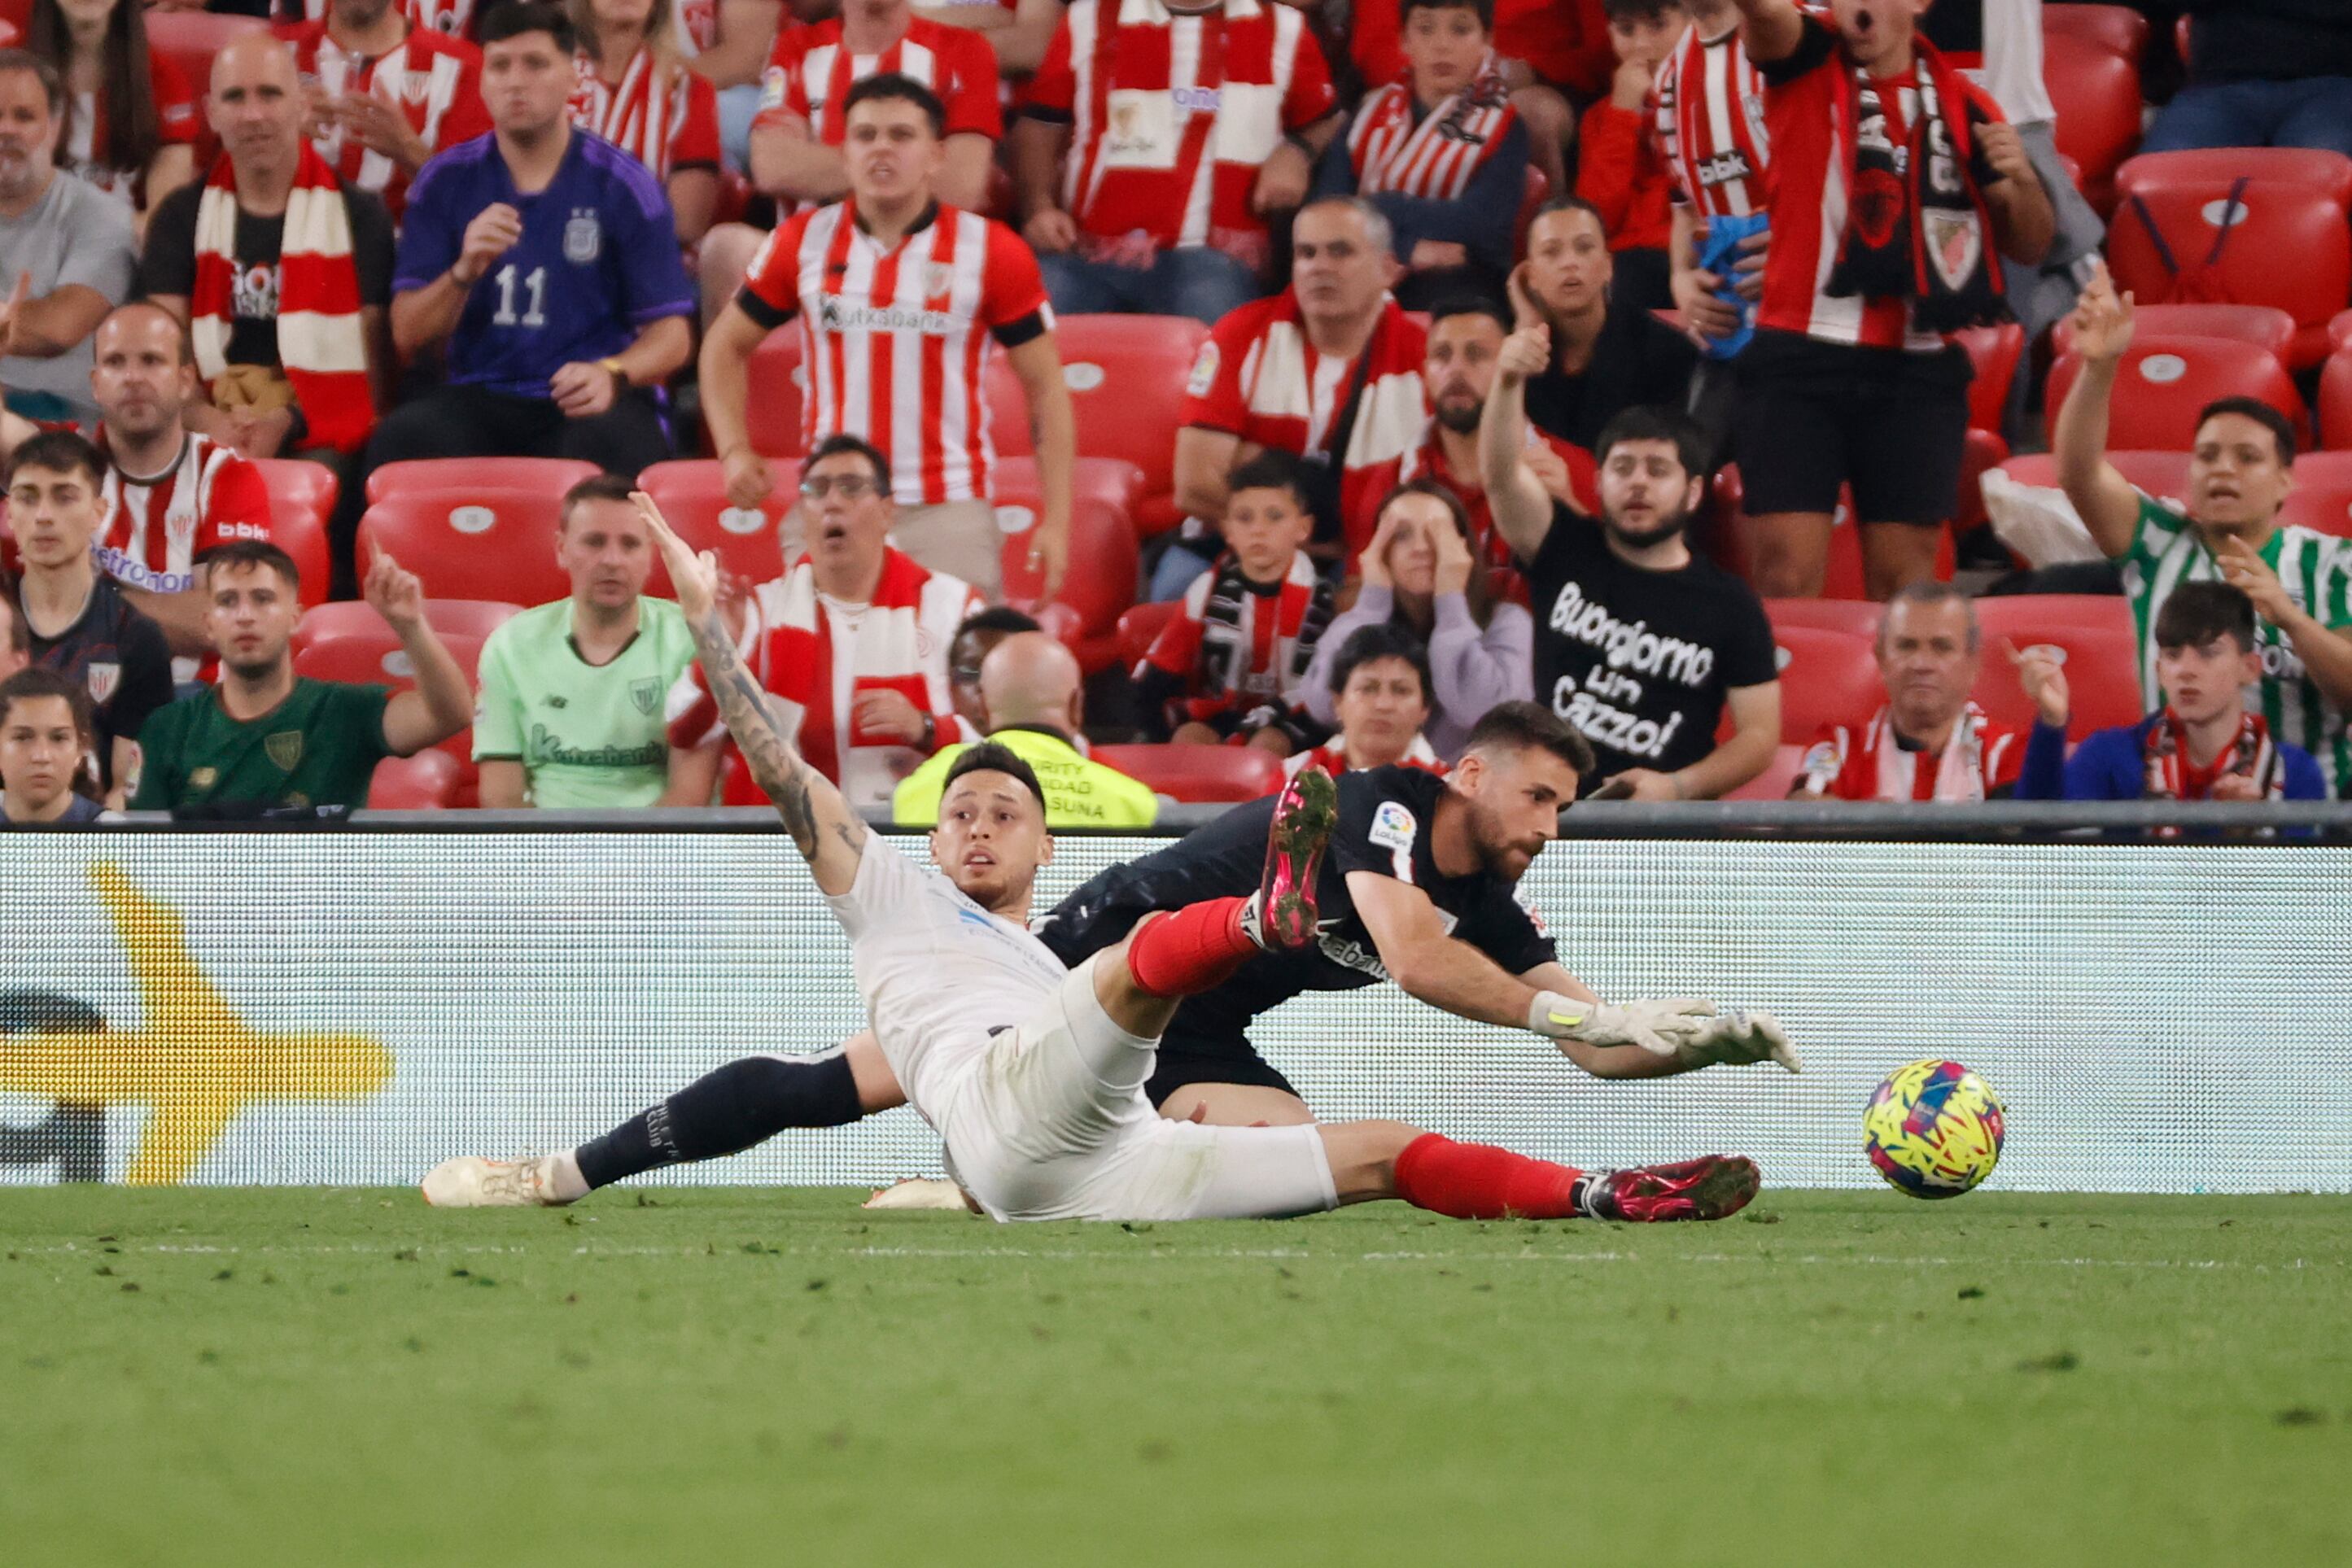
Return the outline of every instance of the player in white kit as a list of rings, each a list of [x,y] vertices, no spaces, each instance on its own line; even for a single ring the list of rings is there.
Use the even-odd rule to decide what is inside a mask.
[[[1144,1093],[1159,1038],[1182,997],[1213,988],[1262,952],[1295,949],[1317,939],[1316,873],[1337,812],[1335,785],[1320,768],[1302,769],[1276,808],[1258,894],[1207,901],[1149,917],[1124,939],[1068,971],[1025,927],[1035,873],[1052,858],[1042,790],[1029,767],[1007,748],[983,743],[961,756],[949,776],[930,847],[940,875],[922,871],[869,831],[835,789],[789,747],[715,609],[717,560],[694,555],[640,496],[723,714],[753,776],[773,801],[846,935],[877,1043],[909,1102],[942,1135],[950,1169],[971,1197],[996,1219],[1141,1219],[1281,1217],[1388,1197],[1461,1218],[1718,1218],[1739,1210],[1759,1189],[1757,1168],[1745,1158],[1711,1156],[1674,1165],[1593,1174],[1381,1120],[1249,1128],[1162,1119]],[[549,1159],[506,1162],[467,1157],[445,1162],[423,1184],[427,1200],[444,1207],[559,1202]],[[1707,1023],[1697,1004],[1647,1004],[1652,1049],[1664,1054]],[[1551,1030],[1566,1033],[1598,1006],[1544,993]]]

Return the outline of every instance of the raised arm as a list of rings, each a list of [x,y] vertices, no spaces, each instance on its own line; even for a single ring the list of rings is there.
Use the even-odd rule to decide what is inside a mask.
[[[1482,484],[1496,526],[1523,562],[1534,559],[1551,527],[1554,502],[1537,477],[1521,461],[1528,428],[1525,405],[1527,381],[1550,363],[1549,328],[1538,322],[1522,326],[1507,338],[1498,359],[1496,374],[1482,415],[1478,436],[1478,455]]]
[[[2060,485],[2101,550],[2112,559],[2130,551],[2137,526],[2138,496],[2130,484],[2106,458],[2112,398],[2118,367],[2134,337],[2132,297],[2118,295],[2103,262],[2097,264],[2092,279],[2084,288],[2074,318],[2075,352],[2081,357],[2081,369],[2062,406],[2053,432],[2053,449]]]
[[[832,783],[807,764],[784,739],[765,693],[739,653],[716,602],[720,570],[714,553],[697,555],[671,530],[652,497],[641,492],[634,497],[659,549],[695,641],[709,685],[730,731],[753,778],[772,800],[823,892],[832,896],[847,893],[854,883],[867,836],[866,827]]]
[[[1802,37],[1803,18],[1795,0],[1733,0],[1741,16],[1742,43],[1750,59],[1760,64],[1787,57],[1795,51]]]

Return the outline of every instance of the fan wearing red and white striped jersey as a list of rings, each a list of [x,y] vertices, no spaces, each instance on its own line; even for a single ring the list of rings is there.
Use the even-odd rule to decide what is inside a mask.
[[[1739,218],[1765,211],[1769,151],[1763,78],[1745,54],[1733,0],[1685,0],[1693,22],[1655,75],[1651,99],[1653,136],[1670,182],[1670,256],[1674,300],[1686,326],[1703,339],[1728,338],[1742,325],[1739,313],[1716,295],[1723,278],[1700,266],[1701,243],[1715,217]],[[1756,259],[1748,276],[1760,293],[1762,261]],[[1753,254],[1764,248],[1760,235],[1749,248]]]
[[[100,412],[97,444],[110,464],[101,487],[102,523],[92,547],[100,570],[118,582],[131,605],[161,625],[174,653],[177,679],[194,679],[211,664],[204,597],[196,581],[195,559],[212,547],[236,539],[269,539],[272,530],[269,495],[258,468],[227,446],[184,428],[183,413],[200,394],[186,332],[175,317],[157,305],[143,302],[118,307],[94,333],[92,386]],[[10,414],[0,420],[1,461],[37,431],[30,423]]]
[[[1832,514],[1846,484],[1863,528],[1865,586],[1874,598],[1933,576],[1940,529],[1956,509],[1971,370],[1952,334],[1969,326],[2009,319],[2000,258],[2038,266],[2054,236],[2054,209],[2020,137],[1989,97],[1915,31],[1917,8],[1906,0],[1832,0],[1828,17],[1800,10],[1793,0],[1737,0],[1747,50],[1766,79],[1773,230],[1753,339],[1736,360],[1740,392],[1732,431],[1754,542],[1753,584],[1767,597],[1817,596],[1825,576]]]
[[[756,507],[770,490],[770,471],[748,441],[749,361],[766,334],[797,317],[803,342],[804,435],[808,445],[838,432],[862,436],[892,452],[898,544],[919,560],[999,597],[1003,541],[992,505],[994,457],[984,396],[988,359],[999,346],[1024,389],[1036,441],[1044,502],[1030,553],[1050,599],[1066,570],[1076,426],[1035,258],[1004,225],[935,199],[943,108],[929,89],[908,77],[886,75],[864,79],[847,96],[851,199],[792,217],[765,242],[740,291],[709,328],[700,360],[704,410],[736,506]]]
[[[306,88],[317,91],[308,131],[320,155],[352,186],[380,194],[396,221],[404,209],[409,183],[435,152],[488,132],[491,125],[481,94],[479,52],[473,44],[419,24],[390,0],[330,0],[321,17],[277,29],[294,50]]]
[[[1300,720],[1305,684],[1318,641],[1332,616],[1332,595],[1304,548],[1313,526],[1300,464],[1286,453],[1263,452],[1233,470],[1222,528],[1227,549],[1192,585],[1133,674],[1141,709],[1165,717],[1173,741],[1201,744],[1244,742],[1284,757],[1304,743],[1307,731]]]
[[[590,0],[572,13],[584,24],[578,29],[577,85],[569,104],[573,123],[613,142],[645,164],[666,187],[680,244],[690,250],[709,233],[719,196],[720,152],[717,93],[710,81],[688,68],[678,48],[673,0]]]
[[[786,740],[856,806],[888,805],[898,782],[942,747],[979,738],[954,713],[948,670],[948,652],[959,625],[982,604],[970,584],[927,569],[887,544],[897,510],[887,490],[888,459],[867,444],[845,434],[819,444],[806,465],[801,487],[811,529],[809,554],[751,594],[736,643],[750,670],[779,702],[772,706]],[[734,747],[699,663],[673,686],[669,698],[670,785],[663,804],[708,804],[725,755],[724,803],[757,804],[765,799]]]
[[[1269,0],[1073,0],[1043,65],[1021,93],[1013,158],[1024,235],[1041,255],[1058,308],[1188,315],[1211,323],[1261,291],[1272,254],[1267,215],[1299,206],[1309,193],[1313,163],[1337,134],[1336,99],[1324,57],[1298,8]]]
[[[1907,586],[1889,601],[1877,634],[1876,653],[1888,700],[1865,724],[1825,723],[1790,791],[1790,797],[1893,801],[1978,801],[2011,794],[2025,759],[2026,734],[1994,722],[1969,698],[1979,672],[1979,631],[1967,597],[1948,584],[1929,582]]]
[[[1176,499],[1197,519],[1222,517],[1227,497],[1226,474],[1260,449],[1282,451],[1308,462],[1317,538],[1351,560],[1371,536],[1378,502],[1396,485],[1403,458],[1421,443],[1428,412],[1422,378],[1427,333],[1398,307],[1384,287],[1391,243],[1386,219],[1360,197],[1319,199],[1300,212],[1293,227],[1294,283],[1280,295],[1241,307],[1216,324],[1194,364],[1174,455]]]
[[[822,22],[782,28],[763,79],[763,103],[751,139],[753,183],[770,194],[807,206],[838,200],[851,190],[842,149],[846,131],[847,95],[855,82],[894,72],[920,82],[937,96],[945,109],[945,162],[935,186],[942,203],[977,212],[985,208],[991,159],[1003,130],[997,60],[983,34],[917,17],[910,0],[843,0],[840,16]]]

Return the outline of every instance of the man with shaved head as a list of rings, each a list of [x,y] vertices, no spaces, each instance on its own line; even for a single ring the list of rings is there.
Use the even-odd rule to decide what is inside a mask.
[[[357,450],[391,399],[394,365],[387,324],[394,250],[393,224],[383,199],[343,180],[304,136],[302,87],[291,47],[264,32],[236,37],[215,56],[206,111],[225,150],[203,180],[166,197],[152,218],[139,276],[142,292],[188,326],[201,397],[188,410],[189,427],[250,457],[307,455],[331,463]]]
[[[1004,746],[1030,765],[1044,789],[1048,827],[1147,828],[1156,821],[1158,800],[1148,786],[1089,758],[1083,734],[1083,674],[1075,656],[1057,639],[1044,632],[1021,632],[1006,636],[987,653],[981,665],[980,692],[988,740]],[[936,823],[945,783],[967,746],[958,745],[936,753],[898,787],[892,800],[894,821],[903,826]]]

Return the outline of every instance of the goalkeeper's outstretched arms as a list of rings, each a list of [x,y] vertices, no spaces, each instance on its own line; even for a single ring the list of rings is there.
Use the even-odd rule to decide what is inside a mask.
[[[772,800],[824,894],[847,894],[854,883],[868,831],[834,785],[805,762],[784,737],[766,695],[728,632],[716,601],[720,570],[714,553],[695,554],[670,528],[652,497],[639,491],[634,497],[667,567],[719,711],[755,781]]]

